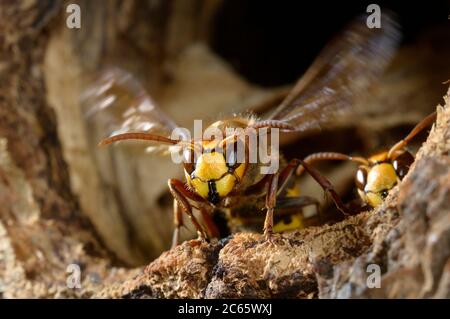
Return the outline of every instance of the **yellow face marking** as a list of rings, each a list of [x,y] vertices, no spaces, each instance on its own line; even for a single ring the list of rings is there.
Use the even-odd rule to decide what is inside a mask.
[[[234,171],[235,176],[240,180],[243,178],[245,172],[246,166],[246,165],[247,164],[243,163],[239,165]]]
[[[378,193],[366,193],[365,195],[366,201],[369,205],[373,207],[377,207],[379,205],[383,202],[383,200],[382,196]]]
[[[233,189],[236,182],[236,178],[233,174],[228,172],[228,168],[225,161],[223,154],[216,152],[205,153],[200,156],[196,164],[196,167],[192,177],[185,170],[185,175],[188,185],[193,188],[198,195],[208,200],[211,194],[211,186],[213,186],[218,195],[222,198],[228,195]],[[235,174],[241,179],[245,170],[245,164],[241,164],[235,171]]]
[[[390,190],[396,185],[398,178],[394,168],[391,163],[382,163],[371,167],[368,173],[366,185],[364,189],[364,196],[365,197],[361,196],[367,203],[373,207],[380,205],[383,201],[383,197],[382,193]]]
[[[236,179],[233,175],[229,174],[228,174],[219,180],[215,182],[216,186],[216,189],[220,197],[224,197],[229,194],[232,190],[235,184]]]
[[[211,153],[206,153],[201,155],[198,160],[196,166],[195,172],[195,176],[204,181],[220,179],[228,170],[223,154],[215,152]]]
[[[380,192],[384,190],[389,190],[394,187],[397,182],[397,175],[393,167],[390,163],[382,163],[372,167],[368,172],[367,181],[365,188],[365,192],[371,192],[376,193]]]
[[[287,231],[292,230],[304,228],[303,220],[302,217],[302,213],[297,213],[299,214],[291,215],[291,221],[287,224],[282,220],[275,224],[273,228],[273,231],[278,233],[279,232]]]
[[[191,185],[195,190],[197,194],[206,199],[208,198],[209,188],[207,182],[204,182],[196,178],[192,180],[191,181]]]
[[[195,164],[195,169],[189,174],[185,169],[185,174],[188,185],[199,195],[214,204],[218,203],[220,199],[228,195],[235,187],[236,183],[243,178],[247,167],[247,163],[236,164],[231,167],[227,166],[225,155],[219,151],[217,152],[214,150],[220,141],[216,140],[204,141],[202,143],[205,152],[199,156]]]

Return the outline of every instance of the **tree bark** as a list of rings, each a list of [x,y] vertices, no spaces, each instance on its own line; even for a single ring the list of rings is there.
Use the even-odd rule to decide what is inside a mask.
[[[80,212],[78,201],[71,190],[67,166],[64,160],[56,129],[55,113],[46,102],[46,88],[42,64],[48,39],[47,25],[58,11],[59,4],[52,1],[27,2],[28,6],[22,6],[19,1],[2,2],[0,14],[0,48],[2,57],[0,83],[0,265],[0,294],[4,297],[48,297],[89,296],[91,289],[101,281],[120,277],[120,273],[114,274],[107,269],[115,259],[113,255],[105,250],[95,234],[92,225]],[[68,266],[75,263],[81,266],[81,283],[86,289],[71,289],[66,284]]]

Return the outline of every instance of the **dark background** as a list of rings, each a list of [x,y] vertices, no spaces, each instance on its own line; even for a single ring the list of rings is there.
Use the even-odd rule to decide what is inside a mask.
[[[381,7],[381,11],[390,10],[396,13],[402,29],[403,37],[402,44],[412,43],[424,30],[433,26],[449,23],[450,7],[450,2],[445,0],[408,2],[402,1],[283,1],[227,0],[220,9],[215,20],[212,35],[211,46],[220,55],[231,63],[235,69],[252,82],[264,86],[272,86],[290,83],[297,79],[309,65],[317,54],[332,36],[356,16],[360,14],[366,14],[366,7],[373,2]]]

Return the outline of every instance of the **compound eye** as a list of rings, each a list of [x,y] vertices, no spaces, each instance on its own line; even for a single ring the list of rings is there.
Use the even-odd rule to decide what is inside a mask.
[[[192,149],[187,148],[183,150],[183,163],[185,171],[190,175],[195,169],[195,158],[194,153]]]
[[[356,185],[358,189],[364,191],[367,180],[368,171],[366,167],[359,167],[356,173],[355,180]]]
[[[412,154],[406,151],[405,151],[394,159],[392,163],[393,166],[396,173],[401,181],[408,172],[411,165],[414,161],[414,158]]]
[[[226,164],[228,168],[233,169],[237,168],[241,163],[244,163],[245,157],[245,150],[244,145],[241,141],[237,141],[226,145],[225,152],[225,156]]]

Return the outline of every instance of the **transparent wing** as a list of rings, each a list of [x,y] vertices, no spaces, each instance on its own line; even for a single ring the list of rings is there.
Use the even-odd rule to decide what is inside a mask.
[[[86,88],[82,95],[82,107],[88,123],[89,129],[95,131],[94,137],[98,142],[102,139],[122,133],[135,132],[151,133],[167,137],[171,135],[172,131],[176,128],[176,124],[157,106],[138,81],[130,74],[123,70],[116,68],[112,68],[104,71],[97,75],[93,81]],[[147,152],[163,152],[168,150],[169,145],[146,141],[135,143],[134,147],[140,147]]]
[[[400,39],[400,32],[397,24],[390,14],[382,13],[381,28],[369,29],[366,24],[366,17],[362,16],[353,21],[344,32],[327,46],[296,84],[292,90],[276,109],[266,118],[284,121],[294,127],[296,132],[302,132],[307,133],[325,128],[330,128],[354,121],[359,116],[365,115],[378,111],[363,107],[358,101],[366,98],[372,86],[380,76],[393,55]]]

